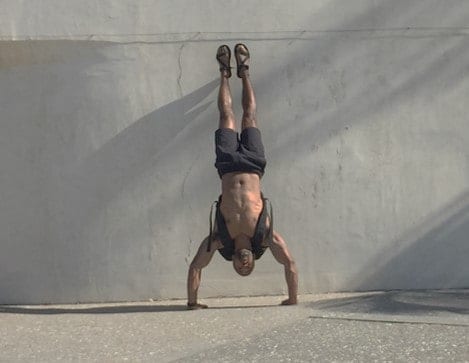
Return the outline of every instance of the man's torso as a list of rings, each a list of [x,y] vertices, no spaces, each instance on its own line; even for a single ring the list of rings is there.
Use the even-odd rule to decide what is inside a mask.
[[[234,172],[223,175],[222,180],[222,198],[220,206],[220,210],[225,220],[226,226],[231,237],[234,239],[240,235],[244,235],[250,238],[254,236],[259,216],[263,208],[263,201],[261,195],[260,177],[254,173],[248,173]]]

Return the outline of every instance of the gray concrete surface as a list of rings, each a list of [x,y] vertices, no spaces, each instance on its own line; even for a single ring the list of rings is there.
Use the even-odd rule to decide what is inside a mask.
[[[213,134],[218,118],[216,103],[218,68],[214,58],[218,45],[246,42],[252,51],[251,75],[257,95],[258,117],[269,161],[262,189],[274,204],[277,228],[284,236],[299,266],[301,293],[379,289],[456,288],[469,286],[469,156],[468,101],[469,3],[463,0],[254,0],[247,5],[239,1],[125,0],[16,1],[0,0],[0,303],[51,303],[142,300],[184,297],[187,266],[208,230],[209,205],[219,194],[219,181],[214,166]],[[205,272],[200,292],[203,297],[285,293],[282,270],[269,254],[257,264],[255,277],[235,281],[233,270],[217,256]],[[240,117],[240,81],[233,77],[235,113]]]
[[[447,290],[443,291],[396,291],[344,294],[302,295],[298,306],[277,306],[282,296],[205,299],[211,308],[206,310],[186,311],[184,301],[178,300],[133,303],[37,306],[0,306],[0,362],[96,361],[183,362],[328,362],[336,361],[359,362],[379,361],[396,362],[469,362],[469,290]]]

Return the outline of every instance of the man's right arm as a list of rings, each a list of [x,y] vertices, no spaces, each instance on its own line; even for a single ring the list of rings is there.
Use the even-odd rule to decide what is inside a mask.
[[[199,304],[197,301],[197,294],[201,279],[201,272],[202,268],[206,267],[210,261],[214,253],[220,246],[220,242],[217,240],[212,241],[210,251],[207,251],[207,247],[209,239],[207,236],[203,241],[199,247],[198,251],[190,265],[188,275],[187,285],[188,301],[188,308],[192,310],[197,309],[207,308],[207,305]]]
[[[282,305],[292,305],[297,304],[298,284],[298,274],[295,262],[290,253],[285,242],[281,236],[275,231],[273,233],[273,238],[272,242],[270,246],[271,251],[276,260],[284,266],[289,298],[286,300],[282,301]]]

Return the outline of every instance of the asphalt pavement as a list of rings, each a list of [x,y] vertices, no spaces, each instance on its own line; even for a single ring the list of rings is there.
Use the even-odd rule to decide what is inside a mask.
[[[439,290],[435,291],[391,291],[310,295],[301,295],[297,306],[278,306],[283,296],[200,299],[210,307],[204,310],[188,311],[183,300],[155,301],[131,303],[22,306],[0,306],[0,362],[52,362],[56,361],[105,362],[368,362],[469,362],[469,290]]]

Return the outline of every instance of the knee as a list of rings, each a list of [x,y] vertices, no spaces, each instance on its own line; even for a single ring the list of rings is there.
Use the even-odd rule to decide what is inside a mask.
[[[220,128],[229,128],[234,130],[236,125],[235,124],[234,114],[231,112],[220,112],[220,116],[219,125]]]
[[[245,112],[243,115],[243,126],[246,127],[256,127],[256,120],[255,115],[256,114],[252,113]]]
[[[243,112],[243,119],[245,119],[247,121],[255,121],[256,117],[256,110],[255,106],[253,107],[249,107],[244,109]]]
[[[221,109],[220,112],[220,120],[223,121],[232,121],[234,118],[234,114],[232,110],[230,109]]]

